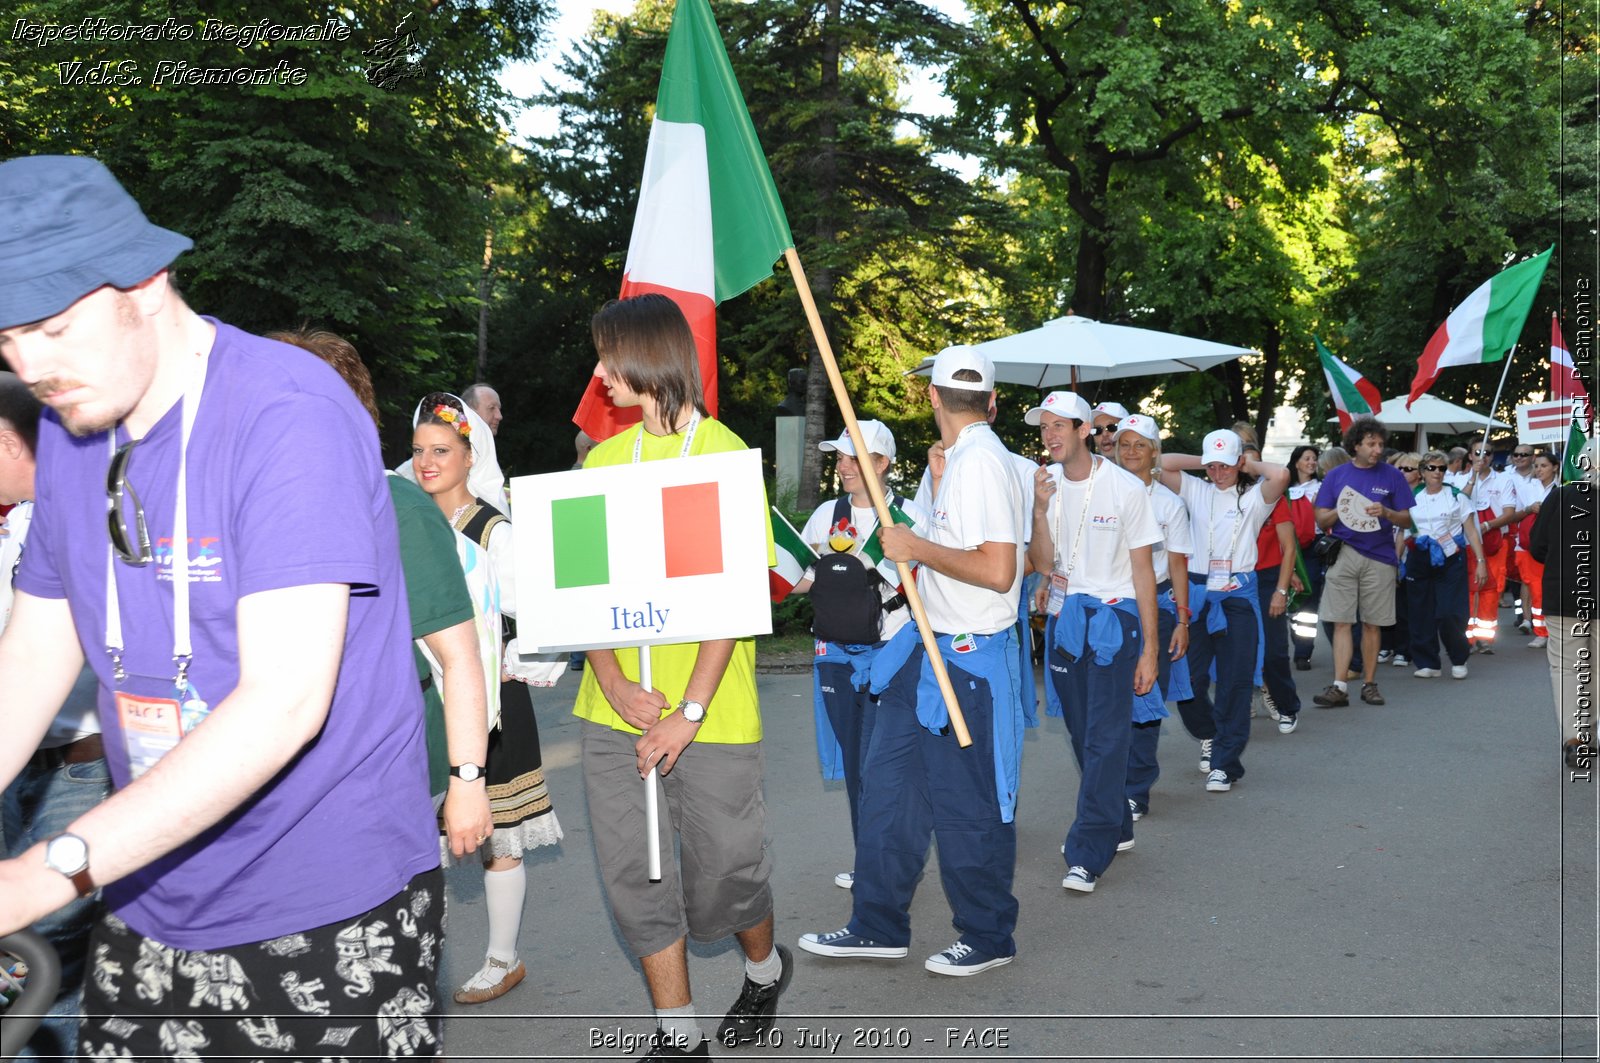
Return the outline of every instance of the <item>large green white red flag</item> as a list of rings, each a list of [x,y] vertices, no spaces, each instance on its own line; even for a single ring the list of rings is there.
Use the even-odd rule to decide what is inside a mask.
[[[1319,356],[1338,419],[1341,431],[1349,427],[1355,416],[1376,414],[1383,404],[1381,394],[1376,387],[1355,369],[1331,353],[1317,337],[1312,337]]]
[[[1519,263],[1491,278],[1463,300],[1436,331],[1420,357],[1407,402],[1407,409],[1427,391],[1445,368],[1498,361],[1515,345],[1531,308],[1553,248]]]
[[[717,412],[716,305],[743,292],[772,274],[773,263],[793,244],[783,207],[707,0],[678,0],[669,35],[621,292],[622,298],[652,292],[668,295],[681,307],[695,335],[707,410]],[[639,410],[615,408],[597,380],[592,379],[573,421],[593,438],[604,439],[640,419]]]

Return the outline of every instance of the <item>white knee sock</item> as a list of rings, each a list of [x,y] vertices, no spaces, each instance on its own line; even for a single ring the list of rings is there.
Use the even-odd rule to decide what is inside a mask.
[[[502,871],[485,871],[484,887],[489,926],[488,954],[513,967],[517,956],[517,946],[526,893],[526,882],[524,866],[520,861],[516,867]]]

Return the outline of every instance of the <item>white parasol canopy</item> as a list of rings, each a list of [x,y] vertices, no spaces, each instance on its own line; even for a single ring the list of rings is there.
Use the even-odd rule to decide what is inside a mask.
[[[1069,314],[1031,330],[971,346],[989,357],[996,369],[996,381],[1045,389],[1073,385],[1075,369],[1077,384],[1148,375],[1171,374],[1201,370],[1235,359],[1254,350],[1152,330],[1102,323],[1088,318]],[[933,361],[930,357],[910,372],[929,376]]]
[[[1403,393],[1387,400],[1375,415],[1388,428],[1410,428],[1454,435],[1481,432],[1485,425],[1485,415],[1428,394],[1421,395],[1408,411],[1406,407],[1407,395]],[[1494,419],[1491,428],[1506,428],[1511,426]],[[1327,419],[1333,423],[1337,417]]]

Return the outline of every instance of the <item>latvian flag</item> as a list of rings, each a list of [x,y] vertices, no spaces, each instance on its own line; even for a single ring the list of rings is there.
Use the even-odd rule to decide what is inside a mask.
[[[1517,264],[1493,277],[1470,294],[1448,317],[1428,342],[1420,358],[1407,403],[1407,409],[1427,391],[1445,368],[1463,365],[1479,364],[1501,360],[1516,343],[1531,308],[1554,247],[1540,254]]]
[[[1552,313],[1552,332],[1550,358],[1551,383],[1549,399],[1554,400],[1588,399],[1588,394],[1579,376],[1559,326],[1558,316]]]
[[[1375,415],[1382,405],[1381,394],[1374,385],[1352,367],[1331,353],[1317,337],[1312,337],[1319,356],[1338,419],[1341,431],[1348,428],[1356,416]]]
[[[623,298],[652,292],[668,295],[683,311],[695,336],[707,411],[717,413],[716,304],[740,294],[772,274],[773,262],[794,245],[784,211],[707,0],[678,0],[669,34],[636,214],[620,293]],[[594,439],[605,439],[639,420],[639,410],[614,407],[597,379],[592,379],[572,420]]]

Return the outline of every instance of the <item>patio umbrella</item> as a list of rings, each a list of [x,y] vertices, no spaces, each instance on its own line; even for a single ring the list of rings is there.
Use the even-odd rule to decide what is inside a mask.
[[[1385,401],[1374,416],[1390,429],[1414,429],[1417,433],[1417,445],[1419,449],[1426,447],[1426,433],[1430,431],[1450,435],[1482,432],[1485,424],[1485,415],[1428,394],[1421,395],[1410,408],[1406,408],[1407,394],[1401,394]],[[1511,426],[1499,420],[1492,420],[1491,428],[1506,428]],[[1330,422],[1338,421],[1335,417],[1326,419]]]
[[[998,382],[1028,385],[1040,389],[1148,375],[1166,375],[1205,369],[1253,352],[1251,348],[1226,345],[1147,329],[1106,324],[1081,316],[1067,315],[1028,331],[973,345],[994,363]],[[933,361],[930,357],[910,372],[929,376]]]

